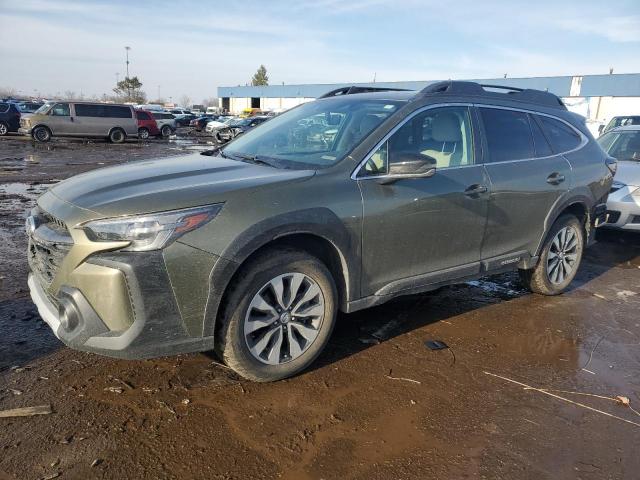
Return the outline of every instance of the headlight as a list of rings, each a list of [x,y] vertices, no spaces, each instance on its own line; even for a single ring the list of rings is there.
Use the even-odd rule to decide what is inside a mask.
[[[128,251],[149,251],[163,248],[184,234],[198,228],[212,220],[220,211],[222,204],[171,211],[139,216],[135,216],[93,221],[83,224],[82,228],[89,239],[98,242],[112,242],[127,241],[131,244],[121,250]]]

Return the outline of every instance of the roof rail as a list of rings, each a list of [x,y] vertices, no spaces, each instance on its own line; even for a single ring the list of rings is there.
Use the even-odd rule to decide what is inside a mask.
[[[372,92],[393,91],[409,91],[406,89],[394,88],[376,87],[372,87],[358,86],[352,85],[354,86],[348,86],[336,89],[328,92],[317,98],[326,98],[339,96],[352,94]]]
[[[560,108],[566,110],[566,107],[559,97],[547,91],[520,88],[508,86],[484,84],[466,81],[444,81],[429,85],[420,91],[421,94],[448,94],[467,95],[487,97],[498,99],[504,95],[508,95],[508,99],[528,103],[547,106],[547,107]],[[493,90],[505,90],[505,93],[492,91]]]

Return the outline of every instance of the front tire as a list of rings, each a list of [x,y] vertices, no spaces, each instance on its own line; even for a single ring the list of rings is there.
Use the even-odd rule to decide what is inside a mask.
[[[583,227],[574,215],[564,214],[553,225],[542,249],[538,264],[531,270],[520,270],[521,282],[533,292],[544,295],[559,295],[566,290],[575,277],[581,262],[585,241],[585,236]]]
[[[274,381],[295,375],[308,367],[326,346],[334,327],[337,310],[337,293],[334,281],[327,267],[318,259],[304,252],[291,249],[276,249],[261,255],[242,268],[226,296],[216,337],[216,353],[231,368],[245,378],[260,382]]]
[[[46,127],[43,126],[39,126],[32,130],[32,138],[37,141],[42,143],[50,141],[52,135],[50,130]]]
[[[126,139],[126,135],[124,131],[120,129],[115,129],[110,132],[109,137],[109,141],[110,139],[111,143],[118,144],[124,143]]]

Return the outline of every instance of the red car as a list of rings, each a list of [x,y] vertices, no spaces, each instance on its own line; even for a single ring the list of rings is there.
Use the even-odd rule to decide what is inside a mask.
[[[136,110],[136,115],[138,127],[138,138],[143,140],[147,139],[151,136],[160,136],[161,134],[156,121],[149,111],[143,110]]]

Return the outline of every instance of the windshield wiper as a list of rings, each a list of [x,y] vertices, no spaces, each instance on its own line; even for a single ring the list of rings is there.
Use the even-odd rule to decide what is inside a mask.
[[[245,154],[237,153],[233,153],[232,155],[254,164],[263,165],[272,167],[277,168],[273,163],[266,161],[262,158],[261,158],[256,155]]]

